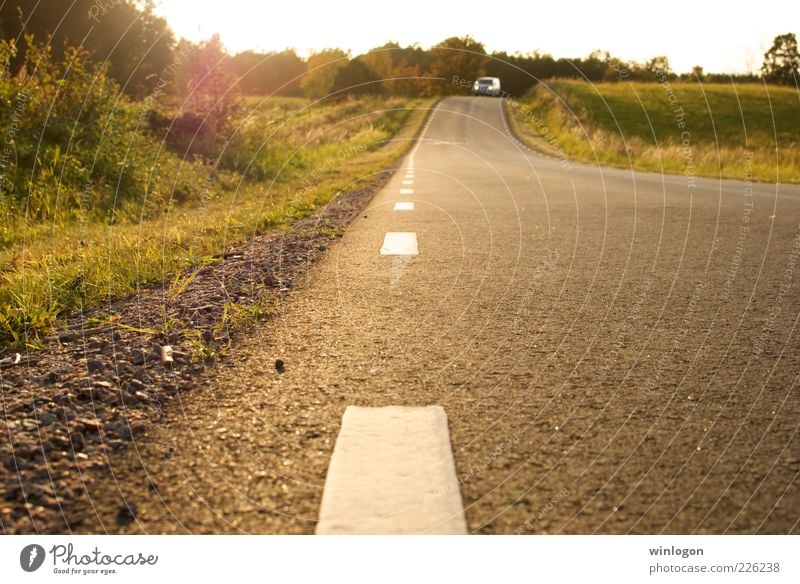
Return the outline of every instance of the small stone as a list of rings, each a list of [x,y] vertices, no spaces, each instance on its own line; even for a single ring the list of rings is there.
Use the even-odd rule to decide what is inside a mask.
[[[283,360],[279,358],[275,360],[275,368],[277,372],[281,374],[285,372],[285,365]]]
[[[125,502],[119,509],[116,518],[117,523],[122,526],[131,524],[135,519],[138,512],[138,508],[136,504],[131,502]]]
[[[84,450],[85,446],[85,442],[82,432],[72,432],[70,436],[70,442],[71,448],[75,451],[80,451]]]
[[[134,369],[133,365],[127,361],[121,360],[117,362],[115,369],[118,376],[121,376],[132,373]]]
[[[96,373],[103,372],[105,368],[103,362],[97,359],[89,359],[86,364],[88,373],[93,374],[91,373]]]
[[[132,352],[131,361],[134,366],[140,366],[145,364],[146,359],[144,351],[140,349],[134,349]]]
[[[149,385],[153,383],[153,379],[149,376],[144,368],[140,368],[135,371],[133,375],[133,379],[139,380],[142,384]]]
[[[59,335],[58,340],[62,343],[69,343],[74,342],[80,339],[79,335],[75,333],[64,333]]]
[[[58,420],[57,416],[51,412],[45,411],[39,415],[39,420],[42,425],[49,425]]]
[[[44,385],[50,385],[57,382],[59,380],[59,376],[54,370],[40,379],[40,383]]]
[[[157,493],[158,491],[158,487],[156,483],[151,479],[152,480],[148,480],[148,491]]]
[[[80,418],[75,420],[76,425],[78,425],[80,429],[90,432],[99,432],[101,428],[101,424],[99,420],[95,419],[84,418]]]
[[[138,390],[142,390],[146,387],[144,383],[138,379],[132,378],[128,383],[128,388],[127,386],[128,391],[134,392]]]
[[[114,341],[118,341],[121,339],[121,335],[118,331],[114,330],[112,334],[112,338]]]

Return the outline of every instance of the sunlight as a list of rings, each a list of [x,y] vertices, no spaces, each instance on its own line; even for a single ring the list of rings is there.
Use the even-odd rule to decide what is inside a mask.
[[[597,49],[607,50],[619,58],[645,61],[655,55],[667,55],[675,71],[689,71],[694,64],[702,65],[706,70],[744,72],[758,66],[769,41],[787,26],[773,14],[792,11],[791,2],[780,0],[768,11],[738,11],[730,8],[722,17],[714,5],[681,0],[671,3],[669,9],[659,12],[657,21],[636,2],[629,0],[613,0],[606,2],[553,3],[509,2],[500,11],[483,2],[467,0],[456,5],[418,0],[409,0],[393,5],[366,4],[352,0],[263,3],[250,0],[228,0],[223,3],[211,0],[160,0],[157,12],[165,17],[179,36],[198,41],[218,32],[231,52],[253,49],[271,51],[292,47],[305,57],[311,50],[339,47],[357,54],[391,41],[428,47],[450,36],[470,35],[483,43],[489,51],[526,52],[537,50],[559,57],[582,57]]]

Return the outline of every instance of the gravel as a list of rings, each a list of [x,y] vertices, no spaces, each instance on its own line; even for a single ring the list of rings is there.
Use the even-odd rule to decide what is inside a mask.
[[[68,318],[64,329],[46,339],[43,348],[16,356],[15,351],[0,352],[0,387],[4,407],[0,430],[8,439],[0,443],[0,481],[3,493],[0,502],[0,528],[4,534],[65,533],[81,527],[90,486],[112,469],[114,461],[136,440],[145,440],[153,427],[166,421],[174,401],[197,385],[202,373],[235,353],[235,341],[254,321],[225,319],[225,304],[233,298],[246,315],[248,307],[273,306],[284,298],[295,279],[317,260],[393,173],[390,168],[356,190],[342,193],[318,213],[295,223],[290,232],[262,235],[218,254],[213,263],[186,272],[195,274],[190,284],[175,298],[158,286],[133,297],[93,311]],[[133,522],[137,505],[127,501],[116,517],[120,525]],[[161,345],[173,347],[173,362],[161,364]],[[174,455],[169,446],[162,451],[166,460]],[[279,359],[274,365],[280,371],[284,366]],[[164,321],[171,323],[168,331],[163,330]]]

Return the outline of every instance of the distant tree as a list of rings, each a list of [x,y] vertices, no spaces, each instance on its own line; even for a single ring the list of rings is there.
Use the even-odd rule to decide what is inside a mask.
[[[244,93],[256,95],[301,95],[300,81],[306,70],[306,64],[293,50],[289,49],[281,52],[263,53],[252,51],[241,52],[228,59],[226,67]]]
[[[426,94],[428,87],[427,79],[422,75],[418,64],[410,65],[405,58],[401,58],[395,67],[392,72],[393,81],[384,82],[384,87],[392,94],[411,96],[421,96]]]
[[[380,77],[359,58],[351,59],[345,66],[338,69],[331,91],[337,95],[359,95],[374,94],[380,92]]]
[[[438,81],[435,88],[444,93],[454,93],[459,90],[459,86],[452,83],[454,76],[460,79],[473,80],[479,77],[486,58],[486,53],[483,45],[469,36],[463,37],[452,37],[434,46],[431,50],[432,57],[431,72],[433,76],[443,78],[443,81]]]
[[[382,79],[387,79],[392,77],[394,69],[400,58],[400,45],[394,42],[389,42],[380,47],[375,48],[360,56],[359,59],[373,71],[377,75]]]
[[[173,61],[174,36],[164,19],[154,14],[154,0],[116,0],[112,2],[99,2],[95,0],[18,0],[0,4],[0,18],[4,35],[16,39],[18,51],[11,64],[12,73],[16,73],[24,62],[28,44],[25,37],[32,34],[35,41],[49,43],[54,60],[63,60],[67,46],[77,46],[90,52],[96,62],[107,64],[109,75],[119,82],[125,92],[136,97],[141,97],[151,92],[159,84],[161,75]]]
[[[674,76],[667,56],[656,56],[647,61],[644,67],[644,71],[647,77],[651,80],[658,80],[661,78]]]
[[[694,67],[693,65],[691,77],[696,80],[703,80],[704,78],[704,71],[703,67],[699,65],[695,65]]]
[[[797,40],[794,32],[776,36],[771,47],[764,55],[764,62],[761,69],[764,78],[771,82],[786,85],[798,85],[798,71],[800,67],[800,57]]]
[[[512,96],[521,96],[534,84],[536,80],[529,72],[524,69],[524,57],[517,55],[509,55],[505,52],[496,52],[487,58],[483,67],[483,74],[500,78],[502,90]]]
[[[174,120],[163,119],[157,113],[152,120],[154,127],[168,127],[170,131],[168,138],[170,144],[188,153],[210,157],[215,155],[218,147],[227,137],[230,131],[234,115],[240,106],[240,94],[236,87],[235,80],[228,72],[226,62],[229,57],[217,33],[209,39],[195,44],[184,39],[178,44],[177,53],[182,56],[174,71],[172,89],[180,99],[180,109]]]
[[[321,98],[329,95],[335,83],[338,70],[348,64],[348,55],[340,49],[327,49],[311,54],[307,61],[307,71],[301,82],[301,87],[306,96],[312,98]]]
[[[606,72],[609,67],[610,55],[607,51],[596,50],[579,62],[578,67],[584,76],[591,81],[601,81],[605,76]]]

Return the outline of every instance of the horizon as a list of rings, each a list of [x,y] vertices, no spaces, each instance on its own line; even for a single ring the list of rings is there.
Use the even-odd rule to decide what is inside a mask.
[[[162,0],[156,4],[156,13],[164,17],[178,37],[197,42],[218,33],[227,50],[233,54],[249,50],[271,52],[291,49],[304,58],[316,50],[339,48],[355,56],[390,42],[427,49],[451,36],[469,36],[482,43],[488,53],[499,52],[529,54],[537,51],[557,59],[584,58],[598,49],[624,61],[643,63],[656,56],[666,55],[675,73],[687,73],[697,64],[707,72],[742,74],[759,72],[764,54],[776,35],[800,31],[800,14],[793,19],[775,19],[775,13],[788,14],[794,4],[784,0],[771,3],[772,10],[756,14],[730,10],[722,23],[714,7],[680,0],[652,26],[653,19],[640,13],[641,7],[629,0],[613,0],[602,5],[588,4],[536,7],[511,5],[507,11],[487,11],[485,5],[473,1],[460,4],[465,9],[455,12],[444,6],[427,4],[419,0],[408,0],[389,22],[383,17],[366,21],[367,27],[352,26],[340,16],[353,13],[359,4],[345,0],[334,5],[317,1],[302,4],[259,5],[245,0],[228,0],[229,10],[220,11],[218,4],[209,0]],[[690,23],[681,19],[689,6],[697,16]],[[261,23],[276,20],[285,24],[265,30]],[[519,17],[508,23],[508,13],[519,10]],[[536,28],[539,22],[555,22],[560,24]],[[312,23],[306,17],[311,11],[317,15]],[[428,18],[420,19],[419,13],[429,14]],[[716,20],[716,27],[707,25]]]

